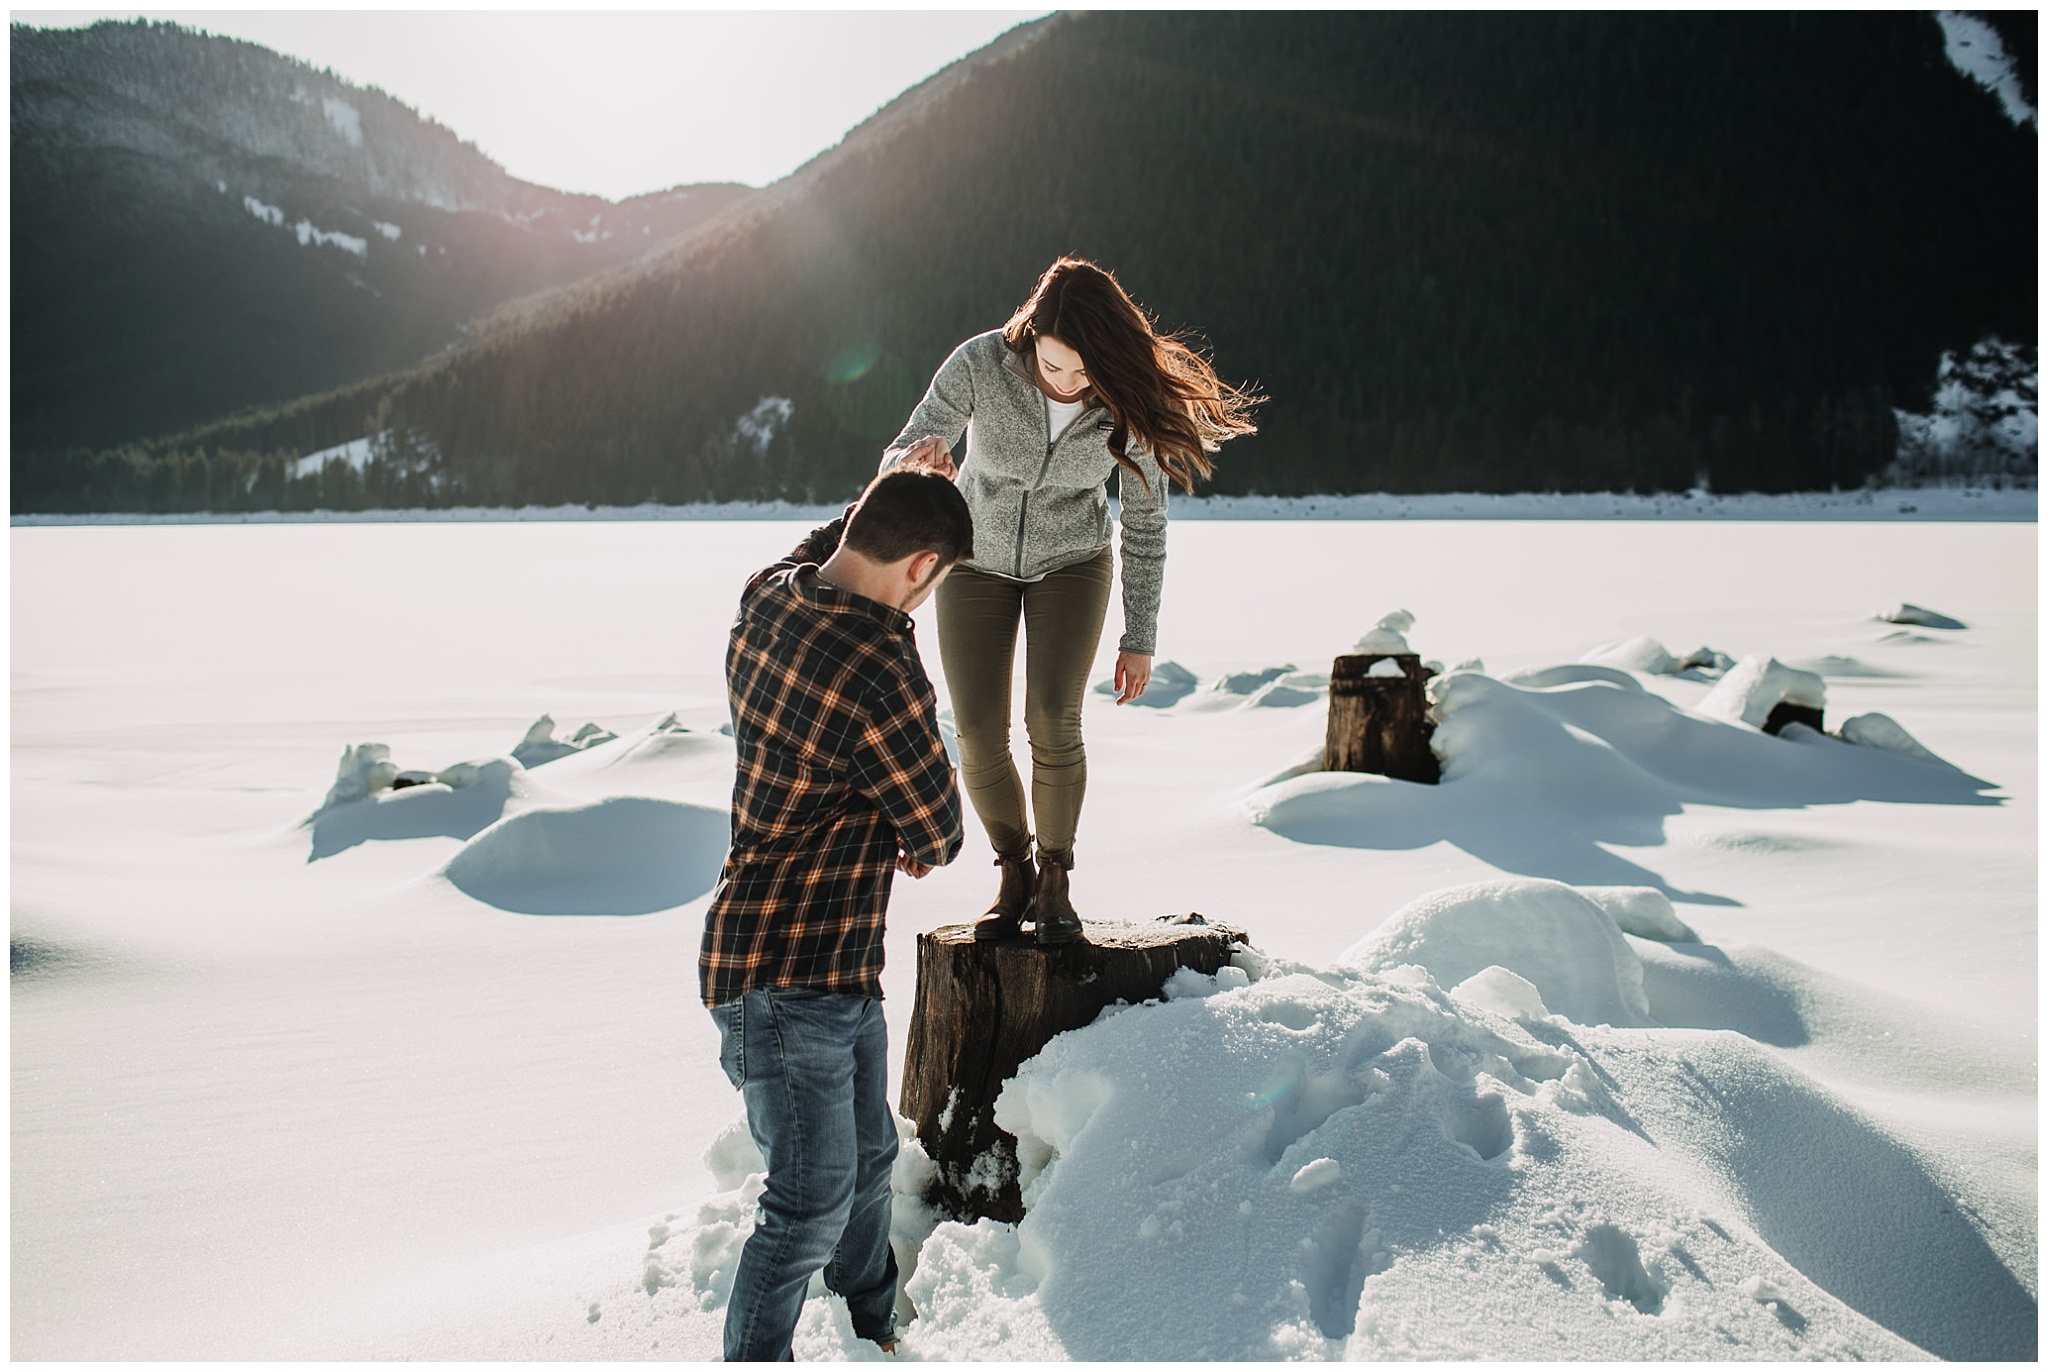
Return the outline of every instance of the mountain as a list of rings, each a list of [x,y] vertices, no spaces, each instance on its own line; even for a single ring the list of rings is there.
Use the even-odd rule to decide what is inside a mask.
[[[423,365],[149,444],[16,474],[16,504],[31,507],[496,503],[842,496],[857,487],[951,346],[1006,317],[1052,257],[1070,251],[1110,265],[1168,327],[1198,326],[1224,373],[1270,393],[1261,434],[1226,448],[1214,490],[1233,492],[1573,489],[1795,489],[1858,485],[1884,469],[1899,447],[1895,409],[1926,409],[1942,358],[1985,340],[2036,341],[2035,136],[1948,63],[1936,19],[1919,13],[1064,12],[1020,28],[909,92],[796,174],[693,235],[552,300]],[[300,461],[339,449],[349,463]]]
[[[185,427],[252,404],[277,401],[410,364],[464,337],[464,323],[508,300],[624,263],[754,193],[743,186],[688,186],[615,204],[522,183],[456,135],[395,100],[249,43],[140,20],[60,31],[10,26],[14,443],[18,450],[103,445]]]

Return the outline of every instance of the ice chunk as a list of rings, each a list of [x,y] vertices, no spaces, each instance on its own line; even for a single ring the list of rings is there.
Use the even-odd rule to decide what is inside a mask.
[[[1883,750],[1928,761],[1944,761],[1920,743],[1893,719],[1883,713],[1870,713],[1852,717],[1842,723],[1837,736],[1849,743]]]
[[[1903,602],[1893,610],[1878,613],[1875,617],[1884,622],[1952,630],[1959,630],[1967,628],[1966,624],[1948,615],[1911,603]]]
[[[1441,986],[1457,986],[1498,965],[1532,984],[1549,1010],[1578,1023],[1639,1026],[1651,1023],[1640,961],[1611,916],[1600,905],[1564,883],[1540,879],[1514,878],[1447,889],[1423,896],[1395,912],[1377,930],[1341,954],[1340,962],[1378,973],[1404,964],[1423,967]]]
[[[1355,654],[1370,654],[1377,653],[1398,654],[1412,651],[1405,637],[1416,621],[1414,615],[1406,610],[1394,610],[1380,619],[1374,629],[1357,641],[1352,650]]]
[[[1451,994],[1462,1001],[1511,1019],[1547,1020],[1550,1012],[1543,1001],[1539,990],[1532,983],[1503,967],[1492,965],[1452,988]]]
[[[1392,678],[1398,679],[1406,676],[1400,665],[1394,658],[1381,658],[1369,667],[1366,674],[1367,678],[1377,678],[1381,679]]]
[[[1825,704],[1825,684],[1820,676],[1788,666],[1767,655],[1748,655],[1735,665],[1694,709],[1707,716],[1761,728],[1779,702],[1822,710]]]

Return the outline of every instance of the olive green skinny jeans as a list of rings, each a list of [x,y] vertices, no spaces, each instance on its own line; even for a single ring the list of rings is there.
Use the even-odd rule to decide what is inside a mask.
[[[962,566],[954,568],[935,594],[940,653],[951,696],[965,790],[999,858],[1029,858],[1035,817],[1039,854],[1069,868],[1086,784],[1086,762],[1081,731],[1082,701],[1102,630],[1114,571],[1113,551],[1106,546],[1098,555],[1029,583],[1009,581]],[[1025,633],[1025,721],[1032,762],[1030,815],[1011,750],[1012,678],[1019,618]]]

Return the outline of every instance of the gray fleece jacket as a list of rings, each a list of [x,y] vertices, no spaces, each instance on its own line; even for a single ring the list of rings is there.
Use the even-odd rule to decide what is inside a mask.
[[[881,463],[885,471],[916,440],[933,435],[949,443],[959,468],[958,484],[973,517],[975,553],[968,566],[1020,580],[1088,560],[1110,544],[1111,526],[1106,483],[1118,466],[1107,445],[1113,422],[1106,407],[1096,404],[1082,411],[1055,440],[1049,440],[1046,399],[1031,377],[1027,360],[1008,349],[998,329],[966,340],[948,357]],[[1126,471],[1122,480],[1121,572],[1125,623],[1120,650],[1153,655],[1166,549],[1168,480],[1154,458],[1133,442],[1127,454],[1145,475],[1142,483]]]

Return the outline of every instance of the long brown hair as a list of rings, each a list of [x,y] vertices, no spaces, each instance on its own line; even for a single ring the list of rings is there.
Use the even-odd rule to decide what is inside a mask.
[[[1266,397],[1222,381],[1211,363],[1176,335],[1162,335],[1109,271],[1082,259],[1063,256],[1044,272],[1032,294],[1002,328],[1007,346],[1033,363],[1036,338],[1051,337],[1079,353],[1092,390],[1111,412],[1114,425],[1107,444],[1119,464],[1144,482],[1144,474],[1126,452],[1133,438],[1154,456],[1164,471],[1192,494],[1196,480],[1208,478],[1214,465],[1209,456],[1230,438],[1257,432],[1250,414]]]

